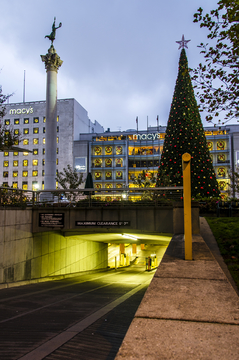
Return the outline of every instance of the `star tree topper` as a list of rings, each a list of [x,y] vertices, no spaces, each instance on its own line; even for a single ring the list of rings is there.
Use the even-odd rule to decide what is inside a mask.
[[[184,35],[182,35],[182,40],[178,41],[175,42],[179,44],[179,49],[183,48],[185,48],[183,47],[188,48],[187,43],[192,40],[186,40],[184,39]]]

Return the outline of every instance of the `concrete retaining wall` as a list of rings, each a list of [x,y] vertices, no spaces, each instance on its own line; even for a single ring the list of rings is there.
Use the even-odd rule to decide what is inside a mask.
[[[64,237],[59,231],[39,233],[32,234],[32,210],[22,210],[0,210],[0,283],[5,283],[29,280],[37,279],[49,276],[59,275],[63,275],[76,272],[106,268],[108,264],[108,248],[107,244],[88,241],[78,240],[77,237]]]

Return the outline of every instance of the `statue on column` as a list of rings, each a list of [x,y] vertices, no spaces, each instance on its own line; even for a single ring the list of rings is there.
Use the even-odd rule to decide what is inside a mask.
[[[46,35],[45,38],[49,38],[50,41],[51,39],[51,45],[53,45],[53,40],[54,42],[56,34],[56,30],[62,26],[62,23],[60,22],[58,27],[55,26],[56,17],[54,17],[54,21],[52,27],[52,33],[51,31],[50,35]]]

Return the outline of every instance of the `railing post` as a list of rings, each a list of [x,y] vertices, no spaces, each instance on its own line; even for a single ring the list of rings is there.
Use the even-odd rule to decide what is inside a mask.
[[[191,206],[191,155],[188,153],[184,153],[182,157],[183,173],[183,191],[184,197],[183,195],[184,203],[184,230],[185,250],[185,260],[192,260],[192,227]]]

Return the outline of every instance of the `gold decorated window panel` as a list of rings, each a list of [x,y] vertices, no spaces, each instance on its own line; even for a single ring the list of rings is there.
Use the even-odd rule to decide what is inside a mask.
[[[23,139],[23,145],[29,145],[29,139]]]
[[[5,120],[5,125],[10,125],[10,120],[8,119]]]
[[[18,156],[20,154],[17,152],[13,152],[13,156]]]
[[[28,177],[28,171],[23,171],[22,174],[23,177]]]
[[[38,128],[33,128],[33,134],[38,134],[39,132],[39,128],[37,127]]]
[[[5,166],[3,167],[8,167],[9,165],[9,161],[7,161],[5,160],[3,164]]]
[[[38,166],[38,159],[33,159],[32,162],[33,167],[34,166]]]
[[[220,154],[217,154],[217,162],[220,163],[224,163],[226,160],[226,154],[222,154],[224,153]]]
[[[57,116],[57,122],[59,122],[59,116]]]
[[[5,157],[9,156],[9,152],[5,151],[4,153],[4,157]]]
[[[113,147],[109,145],[107,146],[105,146],[105,154],[108,155],[112,155],[113,149]]]
[[[59,143],[59,137],[57,137],[57,143]]]
[[[23,162],[23,166],[26,166],[24,167],[28,166],[28,160],[24,159]]]
[[[15,129],[14,131],[14,135],[19,135],[19,129]]]
[[[42,141],[43,144],[45,144],[45,138],[43,138]]]
[[[113,184],[111,183],[106,183],[105,186],[105,188],[109,189],[113,188]]]
[[[19,140],[15,140],[14,143],[14,145],[19,145]]]
[[[122,188],[123,186],[123,184],[121,183],[116,183],[116,188]]]
[[[226,168],[224,167],[219,167],[217,170],[218,177],[225,177],[226,175]]]
[[[93,154],[96,155],[102,155],[102,147],[100,146],[95,146],[93,150]]]
[[[24,135],[29,134],[29,128],[24,128],[23,130],[23,134],[26,134]]]
[[[94,159],[94,167],[102,167],[102,159]]]
[[[38,176],[38,171],[37,170],[33,170],[32,173],[33,178],[34,177]]]
[[[102,178],[102,172],[100,171],[98,171],[94,173],[94,176],[95,180],[101,180]]]
[[[123,172],[121,171],[116,171],[116,179],[122,179],[123,177]]]
[[[37,145],[39,143],[39,139],[38,138],[34,138],[33,141],[33,145]]]
[[[24,124],[29,124],[29,118],[24,118]]]
[[[42,164],[44,167],[45,163],[45,159],[42,159]]]
[[[59,164],[58,157],[56,160],[56,165],[58,165]]]
[[[122,167],[123,165],[123,159],[121,158],[117,158],[116,157],[115,162],[116,167]]]
[[[217,142],[217,150],[225,150],[226,148],[226,144],[224,140],[220,140],[218,141]]]
[[[38,149],[33,149],[33,155],[38,155]]]
[[[39,119],[40,118],[36,117],[33,119],[33,123],[39,123]]]
[[[20,119],[14,119],[14,123],[15,125],[19,125],[20,123]]]
[[[102,187],[102,184],[98,183],[95,183],[94,186],[94,188],[99,189],[103,188]]]
[[[112,178],[112,171],[106,171],[105,174],[105,179],[107,180],[111,180]]]
[[[29,152],[23,152],[24,157],[25,156],[28,156],[29,154]]]
[[[110,158],[106,158],[105,161],[105,167],[112,167],[112,159]]]
[[[43,117],[43,123],[46,123],[46,117]]]
[[[14,160],[13,162],[13,166],[16,167],[18,166],[18,160]]]
[[[122,155],[123,153],[123,147],[121,146],[117,146],[116,145],[115,150],[116,155]]]
[[[13,171],[13,177],[18,177],[18,171]]]
[[[6,178],[8,178],[8,171],[4,171],[3,173],[3,177]]]

